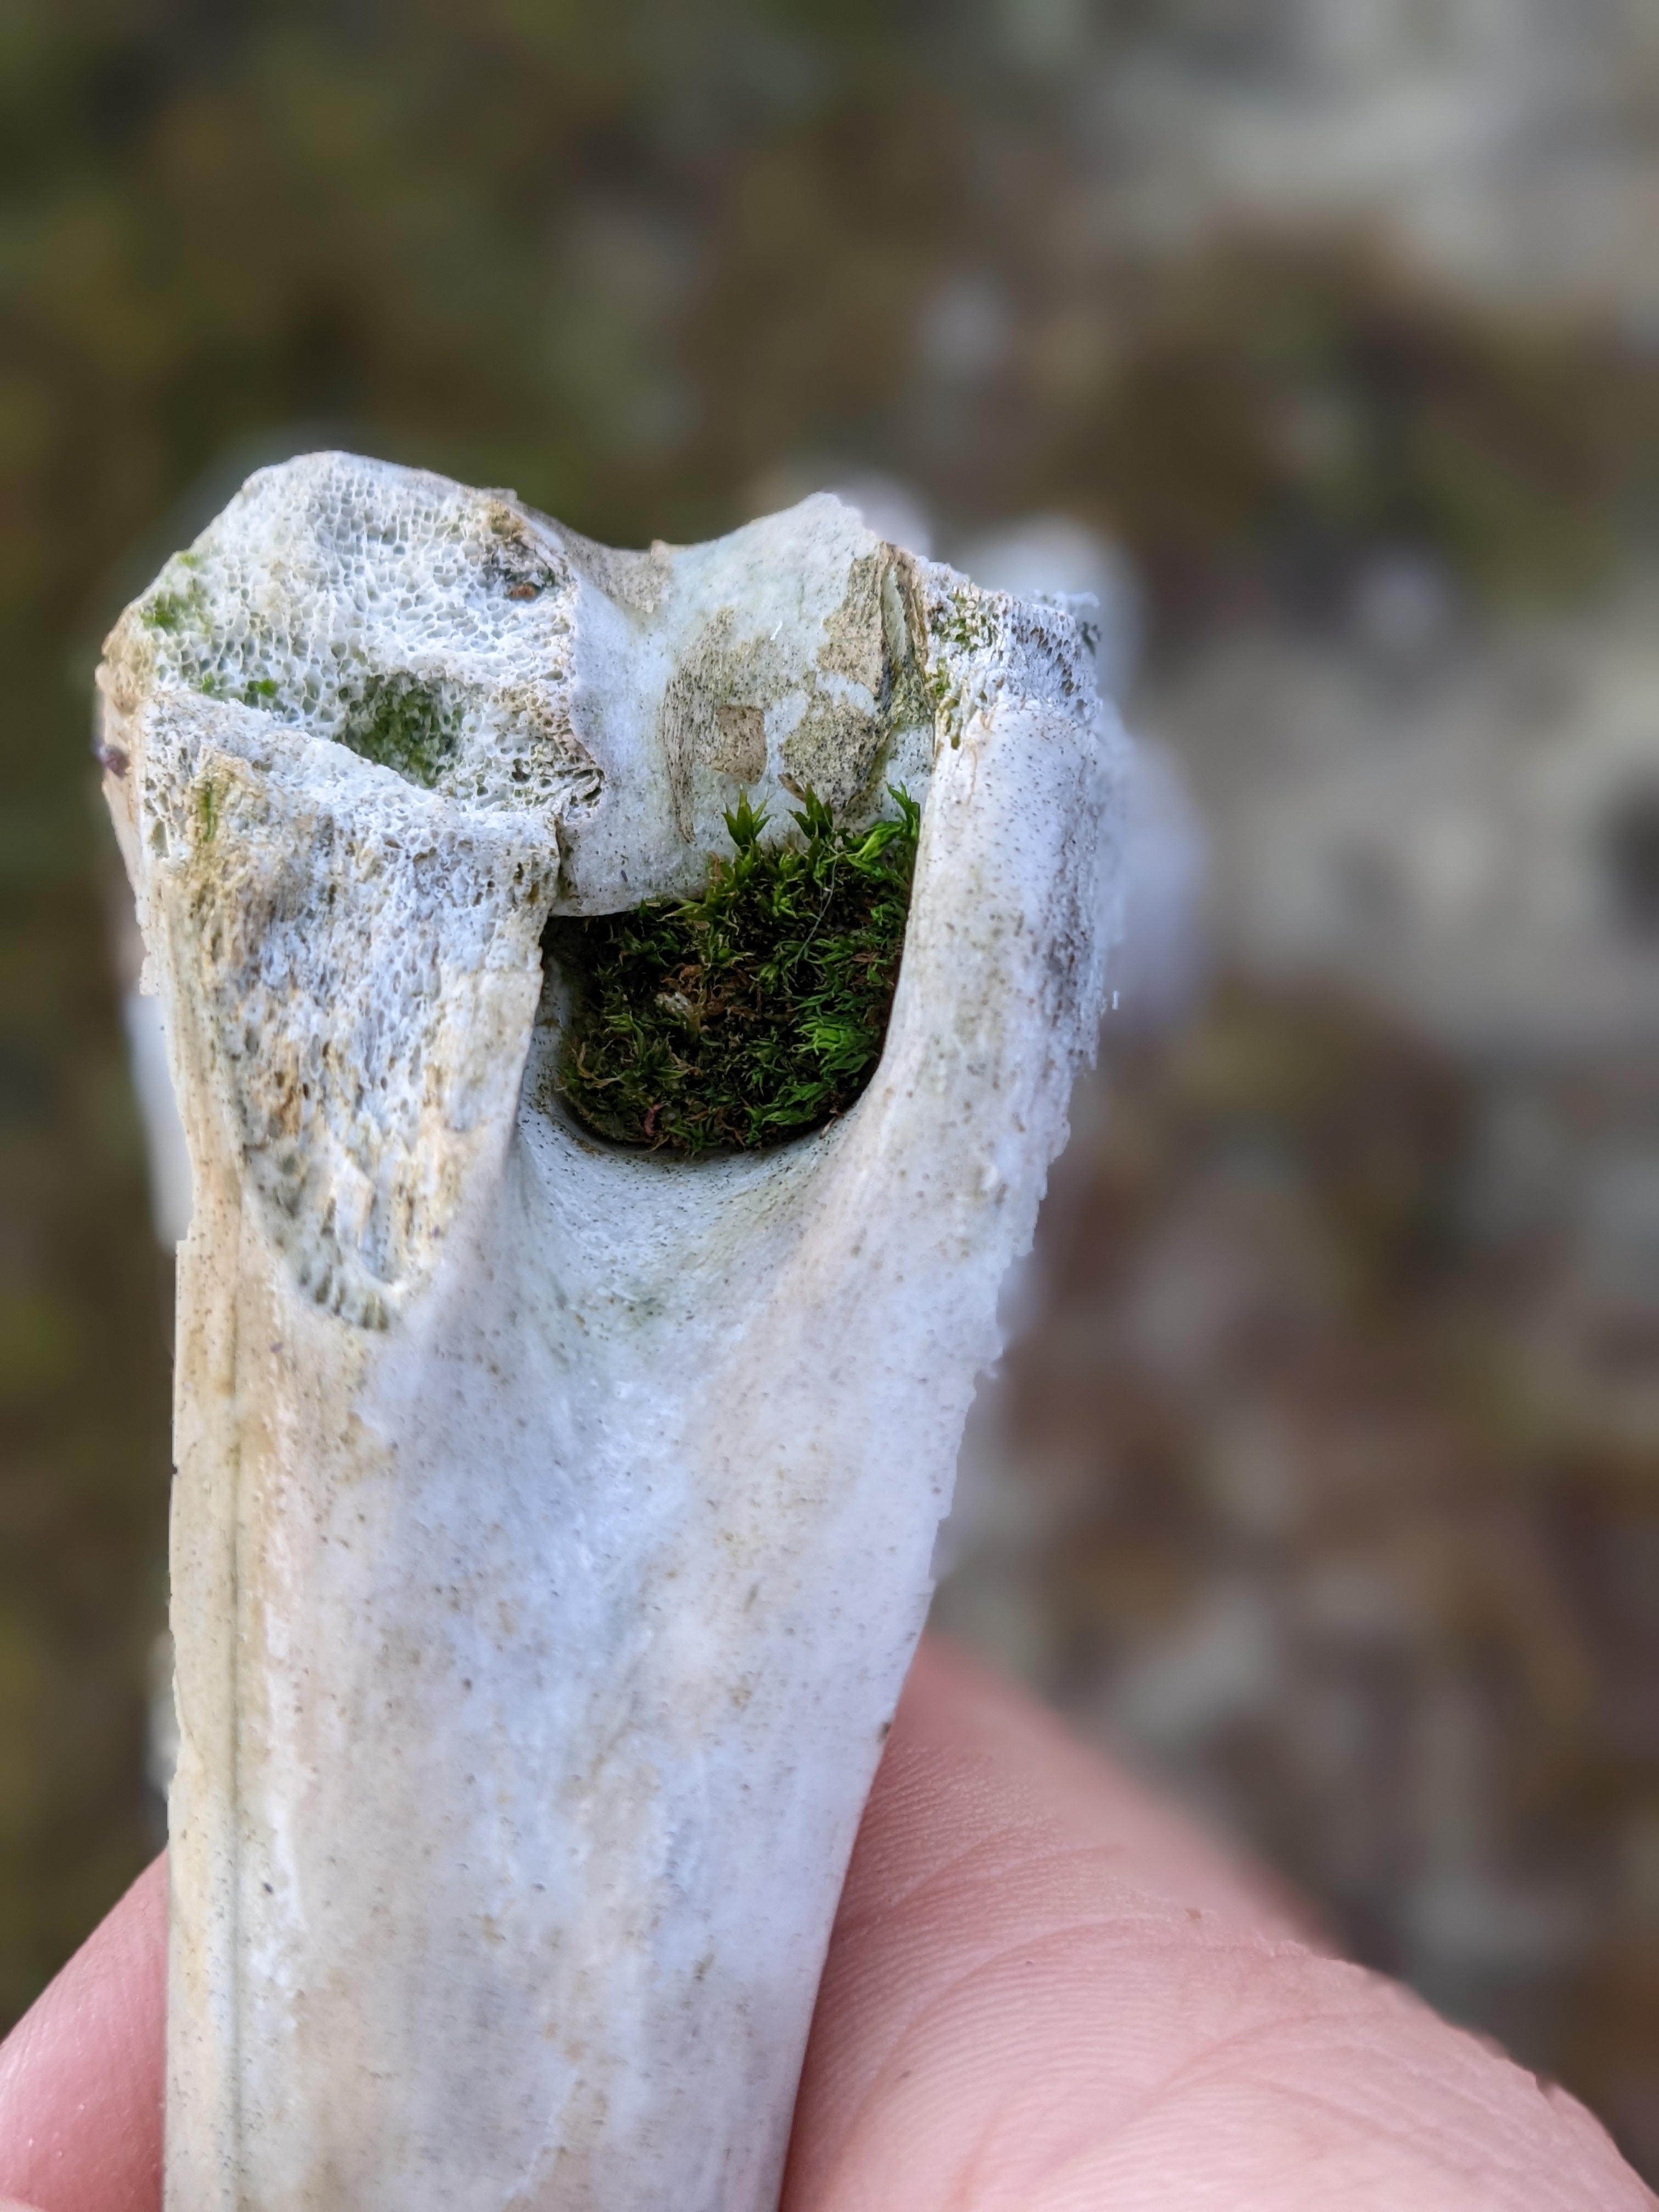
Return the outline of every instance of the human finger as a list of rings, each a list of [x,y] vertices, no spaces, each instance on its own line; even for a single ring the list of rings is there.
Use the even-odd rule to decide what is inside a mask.
[[[0,2045],[0,2188],[30,2212],[157,2212],[161,2198],[167,1911],[167,1864],[161,1856],[144,1872]]]
[[[1583,2107],[1439,2021],[1402,1990],[1302,1941],[1291,1914],[1171,1810],[1074,1743],[1032,1704],[944,1647],[924,1645],[903,1698],[848,1874],[807,2057],[785,2197],[786,2212],[1626,2212],[1655,2202]]]

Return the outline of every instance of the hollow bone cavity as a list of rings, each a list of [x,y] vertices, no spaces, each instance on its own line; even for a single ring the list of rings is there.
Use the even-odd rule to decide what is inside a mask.
[[[194,1218],[180,1257],[172,1572],[181,1751],[173,1789],[166,2202],[173,2211],[761,2212],[775,2204],[811,2004],[853,1834],[929,1595],[931,1552],[975,1376],[998,1352],[997,1288],[1024,1249],[1098,1009],[1119,738],[1099,714],[1080,630],[1063,608],[1021,605],[884,545],[827,496],[699,548],[606,551],[502,495],[336,454],[262,471],[120,621],[101,670],[105,783],[137,895],[193,1162]],[[561,1112],[555,1079],[562,995],[539,951],[545,921],[699,889],[741,790],[783,823],[791,793],[810,787],[854,824],[890,809],[893,784],[926,800],[902,970],[874,1080],[843,1118],[775,1151],[678,1162],[597,1146]]]

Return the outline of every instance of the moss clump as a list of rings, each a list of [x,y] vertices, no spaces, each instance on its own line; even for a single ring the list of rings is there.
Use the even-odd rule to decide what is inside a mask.
[[[921,810],[905,792],[892,792],[900,814],[860,834],[836,825],[830,809],[810,793],[793,818],[798,836],[763,845],[767,817],[744,800],[726,817],[735,854],[711,861],[706,889],[695,900],[648,904],[627,914],[552,924],[548,947],[571,981],[574,999],[559,1066],[559,1090],[580,1123],[611,1141],[684,1153],[758,1147],[817,1126],[848,1108],[866,1085],[880,1054],[903,945]]]
[[[459,718],[433,687],[403,672],[369,675],[349,704],[337,733],[338,740],[363,757],[390,769],[411,781],[429,789],[459,747]]]

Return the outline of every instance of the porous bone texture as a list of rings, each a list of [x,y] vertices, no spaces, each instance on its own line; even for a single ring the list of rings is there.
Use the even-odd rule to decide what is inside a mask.
[[[697,548],[610,552],[500,494],[337,454],[262,472],[121,620],[101,670],[105,783],[136,891],[193,1163],[194,1216],[180,1257],[173,1576],[181,1753],[173,1790],[167,2185],[169,2212],[763,2212],[775,2203],[811,2006],[853,1832],[929,1595],[931,1553],[975,1376],[998,1351],[997,1288],[1028,1240],[1076,1064],[1093,1042],[1113,901],[1119,737],[1098,710],[1081,629],[1064,607],[1022,605],[884,545],[827,497]],[[562,991],[539,952],[545,921],[698,888],[740,791],[781,814],[810,786],[854,823],[890,810],[892,783],[926,799],[913,903],[891,1027],[871,1088],[838,1122],[769,1153],[678,1162],[596,1145],[562,1113],[555,1078]]]

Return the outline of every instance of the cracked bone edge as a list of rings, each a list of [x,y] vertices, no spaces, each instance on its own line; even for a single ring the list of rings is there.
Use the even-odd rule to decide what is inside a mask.
[[[930,1594],[930,1558],[975,1377],[998,1354],[997,1289],[1028,1243],[1075,1070],[1097,1036],[1123,750],[1065,609],[1012,601],[885,545],[825,495],[702,547],[610,552],[501,495],[335,453],[263,471],[120,621],[100,673],[106,787],[134,887],[191,1152],[196,1206],[180,1254],[172,1564],[180,1747],[173,1790],[166,2184],[169,2212],[761,2212],[775,2204],[814,1992],[854,1830]],[[740,788],[781,810],[809,782],[854,822],[885,810],[892,781],[926,799],[908,936],[887,1042],[869,1090],[839,1121],[768,1153],[678,1162],[597,1146],[561,1113],[553,1078],[562,999],[538,950],[548,914],[597,912],[698,887]]]

